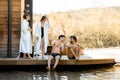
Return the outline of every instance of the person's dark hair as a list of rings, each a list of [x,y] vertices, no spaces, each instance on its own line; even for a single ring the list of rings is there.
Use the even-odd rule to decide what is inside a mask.
[[[43,17],[39,20],[42,21],[46,18],[48,17],[45,16],[41,16]]]
[[[31,15],[27,14],[24,14],[23,16],[23,20],[24,19],[28,18],[26,17]]]
[[[65,37],[65,35],[59,35],[58,39],[62,38],[60,37]]]
[[[74,42],[77,42],[77,37],[73,35],[69,37],[72,38],[76,41]]]

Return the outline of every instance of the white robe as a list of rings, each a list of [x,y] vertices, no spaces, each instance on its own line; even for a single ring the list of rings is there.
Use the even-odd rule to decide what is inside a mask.
[[[29,26],[29,22],[28,21],[24,19],[21,24],[21,32],[20,43],[19,52],[26,53],[30,53],[31,55],[32,51],[32,42],[31,35],[30,31],[26,30],[30,28]]]
[[[41,24],[39,20],[36,24],[35,29],[35,37],[36,39],[36,37],[40,38],[37,40],[35,39],[35,49],[35,54],[39,54],[41,50],[40,46],[41,44]],[[45,22],[44,25],[44,48],[45,54],[47,52],[48,40],[48,29],[50,26],[48,22]]]

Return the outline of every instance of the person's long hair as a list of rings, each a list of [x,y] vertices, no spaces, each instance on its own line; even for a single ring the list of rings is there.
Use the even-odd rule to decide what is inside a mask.
[[[23,19],[27,19],[27,16],[31,16],[30,15],[25,13],[23,16]]]
[[[39,20],[42,21],[44,20],[48,17],[45,16],[41,16],[43,17]]]

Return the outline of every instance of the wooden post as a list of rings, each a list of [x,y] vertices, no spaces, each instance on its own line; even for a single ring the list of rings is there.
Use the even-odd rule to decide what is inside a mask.
[[[8,43],[7,50],[7,57],[11,57],[11,42],[12,34],[11,36],[12,28],[12,19],[11,21],[12,15],[12,0],[8,0],[8,38],[7,45]]]
[[[30,26],[32,29],[32,17],[33,13],[32,15],[33,11],[32,13],[33,9],[32,11],[33,0],[25,0],[25,13],[31,14],[30,15],[31,19],[30,22]]]

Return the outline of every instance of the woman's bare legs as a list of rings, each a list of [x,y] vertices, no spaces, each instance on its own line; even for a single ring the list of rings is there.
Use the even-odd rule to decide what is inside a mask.
[[[23,59],[26,59],[27,58],[26,53],[23,53]]]
[[[44,58],[44,52],[45,54],[44,47],[44,38],[45,37],[41,38],[41,43],[40,47],[41,45],[42,54],[42,58]]]
[[[28,53],[28,58],[31,59],[32,59],[31,55]]]

